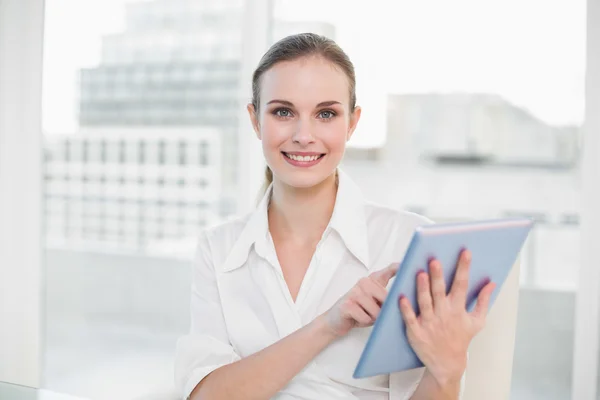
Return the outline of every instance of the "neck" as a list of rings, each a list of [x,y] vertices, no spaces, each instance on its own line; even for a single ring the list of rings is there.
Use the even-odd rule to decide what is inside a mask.
[[[275,180],[268,215],[270,231],[272,235],[284,240],[290,240],[298,244],[313,244],[319,241],[331,218],[334,208],[337,190],[337,178],[335,173],[317,185],[309,188],[294,188]]]

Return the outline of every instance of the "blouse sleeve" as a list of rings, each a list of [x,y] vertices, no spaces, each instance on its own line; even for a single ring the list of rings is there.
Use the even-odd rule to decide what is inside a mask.
[[[175,362],[175,383],[179,392],[186,400],[201,380],[218,368],[236,361],[240,359],[229,341],[218,290],[211,251],[207,235],[203,234],[199,240],[196,257],[192,269],[191,306],[191,326],[190,333],[180,338],[177,343]]]

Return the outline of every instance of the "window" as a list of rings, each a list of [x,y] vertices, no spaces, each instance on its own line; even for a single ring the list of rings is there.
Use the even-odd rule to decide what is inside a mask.
[[[199,164],[203,166],[209,165],[208,164],[208,157],[207,152],[208,146],[206,142],[203,141],[199,143]]]
[[[124,140],[120,140],[119,143],[119,161],[122,165],[123,164],[126,162],[126,144]]]
[[[186,165],[186,144],[184,141],[180,141],[179,144],[179,165]]]
[[[145,162],[145,158],[146,144],[142,139],[138,144],[139,148],[138,149],[138,164],[143,165]]]
[[[165,164],[166,154],[165,156],[166,148],[166,144],[164,140],[160,140],[158,143],[158,164],[163,165]]]
[[[102,163],[106,163],[108,158],[107,155],[107,146],[108,148],[107,141],[105,140],[101,140],[100,145],[100,160]]]
[[[64,161],[67,162],[71,161],[71,142],[68,140],[67,139],[64,143]]]
[[[89,143],[87,140],[83,140],[82,143],[82,161],[83,163],[87,163],[88,161]]]

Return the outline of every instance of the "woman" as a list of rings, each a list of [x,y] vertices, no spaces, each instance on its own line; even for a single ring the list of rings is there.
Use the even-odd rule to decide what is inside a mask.
[[[387,293],[386,288],[404,254],[415,227],[430,222],[423,217],[366,202],[357,186],[337,167],[360,118],[361,110],[356,104],[354,69],[346,54],[330,39],[309,33],[287,37],[272,46],[263,57],[253,76],[253,101],[247,108],[267,163],[267,191],[253,214],[207,230],[201,237],[193,274],[191,334],[179,340],[175,376],[184,396],[193,399],[458,399],[466,366],[468,345],[476,333],[483,327],[493,283],[481,290],[477,308],[471,315],[464,310],[468,280],[469,252],[462,253],[453,286],[447,296],[440,263],[434,260],[417,278],[420,314],[418,318],[406,299],[399,299],[399,310],[406,322],[409,340],[426,368],[355,380],[351,375]]]

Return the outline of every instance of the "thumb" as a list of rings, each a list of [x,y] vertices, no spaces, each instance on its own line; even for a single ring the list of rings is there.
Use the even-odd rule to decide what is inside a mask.
[[[392,263],[387,267],[375,272],[370,275],[371,278],[384,287],[386,287],[390,279],[395,276],[397,271],[399,267],[399,263]]]

